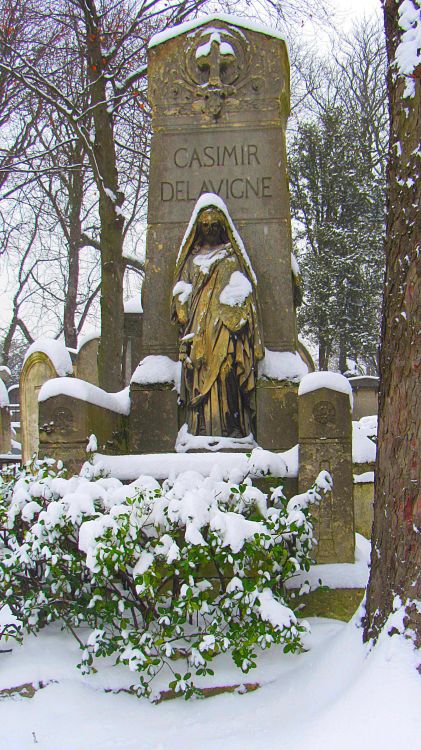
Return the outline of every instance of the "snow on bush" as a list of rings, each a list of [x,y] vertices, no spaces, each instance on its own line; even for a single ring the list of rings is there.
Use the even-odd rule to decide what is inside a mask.
[[[154,678],[163,668],[167,669],[169,687],[188,696],[200,694],[193,677],[213,674],[210,663],[216,654],[228,652],[243,673],[255,666],[256,650],[283,643],[285,652],[301,650],[301,634],[308,628],[291,609],[285,582],[298,571],[308,570],[314,542],[310,506],[332,487],[328,473],[322,471],[311,490],[287,500],[279,486],[268,497],[246,478],[243,484],[219,481],[190,470],[161,485],[150,476],[142,476],[127,486],[114,478],[97,476],[96,468],[87,462],[79,476],[66,477],[65,470],[53,471],[51,463],[37,463],[1,485],[0,522],[3,546],[0,550],[0,596],[21,623],[21,630],[35,633],[50,622],[59,621],[75,635],[82,649],[81,670],[89,672],[100,657],[112,657],[139,676],[133,688],[138,695],[152,695]],[[88,637],[80,625],[91,627]]]

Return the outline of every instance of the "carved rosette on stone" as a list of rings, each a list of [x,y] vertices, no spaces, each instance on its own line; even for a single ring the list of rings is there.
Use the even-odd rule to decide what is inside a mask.
[[[321,563],[354,563],[355,534],[354,530],[353,472],[352,467],[352,429],[350,395],[328,387],[320,387],[307,391],[307,384],[323,374],[318,372],[305,376],[300,384],[298,402],[299,450],[299,491],[303,492],[311,486],[321,470],[326,470],[332,475],[334,489],[315,506],[313,512],[316,518],[316,536],[318,543],[315,552],[316,562]],[[334,373],[322,373],[328,378],[332,376],[337,379],[342,377]],[[343,387],[351,389],[345,377]]]

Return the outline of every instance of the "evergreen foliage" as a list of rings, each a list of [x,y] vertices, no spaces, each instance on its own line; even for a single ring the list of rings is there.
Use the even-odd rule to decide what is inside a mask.
[[[308,570],[314,542],[310,506],[332,487],[329,475],[323,471],[310,491],[287,501],[279,486],[269,498],[247,480],[243,485],[203,478],[191,471],[161,486],[149,476],[125,487],[112,478],[95,478],[93,467],[85,464],[85,476],[66,479],[64,471],[54,472],[48,464],[36,464],[10,481],[3,481],[0,520],[3,549],[0,558],[0,588],[2,600],[20,620],[24,631],[35,633],[50,622],[59,621],[76,636],[82,650],[80,668],[89,672],[100,657],[112,657],[139,675],[133,690],[139,695],[152,696],[153,680],[165,668],[170,688],[187,696],[200,693],[192,677],[213,674],[209,664],[217,653],[230,653],[236,665],[245,673],[255,666],[256,650],[283,643],[285,653],[301,650],[301,635],[308,628],[293,612],[285,581],[300,570]],[[80,628],[81,624],[92,628],[88,638]]]
[[[298,318],[302,333],[319,348],[319,368],[327,370],[331,356],[339,356],[339,370],[347,371],[347,358],[351,357],[364,365],[368,372],[376,373],[384,263],[383,250],[384,216],[385,158],[383,143],[386,136],[385,102],[379,101],[379,93],[384,92],[384,84],[374,72],[373,50],[378,42],[377,35],[358,36],[348,57],[323,70],[323,84],[312,110],[299,120],[291,145],[290,169],[292,214],[295,221],[295,241],[304,283],[305,297]]]

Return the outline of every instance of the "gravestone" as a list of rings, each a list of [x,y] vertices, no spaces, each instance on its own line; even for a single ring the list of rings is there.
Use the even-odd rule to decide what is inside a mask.
[[[178,330],[170,321],[169,308],[173,289],[177,255],[197,201],[203,194],[212,193],[222,199],[245,247],[255,276],[263,345],[273,352],[296,352],[298,348],[294,302],[294,283],[291,266],[291,229],[285,139],[286,122],[289,112],[289,65],[286,44],[280,36],[225,17],[214,16],[154,37],[150,45],[148,65],[148,95],[152,110],[152,135],[145,278],[142,295],[144,308],[141,356],[164,355],[175,361],[179,358]],[[297,443],[297,388],[285,388],[285,382],[274,377],[268,387],[257,390],[257,441],[270,449],[286,449]],[[173,398],[172,414],[162,426],[163,443],[175,446],[174,426],[180,422],[176,402]],[[160,418],[160,391],[152,388],[144,394],[151,418]],[[277,412],[283,414],[283,424],[291,424],[291,429],[272,429],[267,425]],[[152,450],[144,443],[143,450]]]
[[[346,378],[338,374],[317,372],[306,376],[301,382],[299,390],[298,407],[299,447],[299,491],[304,492],[313,484],[320,471],[325,470],[331,475],[333,482],[333,490],[312,509],[316,520],[315,532],[318,543],[315,552],[316,563],[354,563],[355,538],[354,519],[352,454],[352,429],[350,396],[351,388]]]
[[[100,339],[98,335],[83,342],[78,350],[76,360],[76,375],[79,379],[84,380],[94,385],[98,385],[98,372],[97,359],[99,343]]]
[[[66,348],[62,342],[46,339],[39,339],[28,349],[21,372],[20,379],[22,460],[27,463],[38,451],[39,443],[39,419],[38,396],[42,385],[50,379],[72,374],[72,364],[70,356]]]
[[[374,376],[356,376],[348,379],[352,387],[354,399],[353,414],[353,419],[358,420],[366,416],[376,415],[378,412],[378,400],[379,378]]]

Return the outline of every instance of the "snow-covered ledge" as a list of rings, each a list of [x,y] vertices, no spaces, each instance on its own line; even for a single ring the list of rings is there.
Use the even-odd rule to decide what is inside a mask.
[[[63,377],[52,379],[48,381],[41,387],[38,398],[38,402],[44,402],[51,398],[58,396],[67,396],[71,398],[80,400],[122,415],[128,415],[130,411],[129,387],[117,393],[108,393],[100,388],[86,381],[75,378]]]
[[[301,382],[302,378],[308,374],[308,367],[297,352],[283,352],[273,351],[265,348],[265,357],[259,362],[258,369],[258,375],[259,379],[285,380],[296,383]]]
[[[148,355],[141,361],[132,376],[131,380],[131,384],[148,385],[172,383],[179,394],[180,391],[181,381],[181,362],[175,361],[164,355]]]

